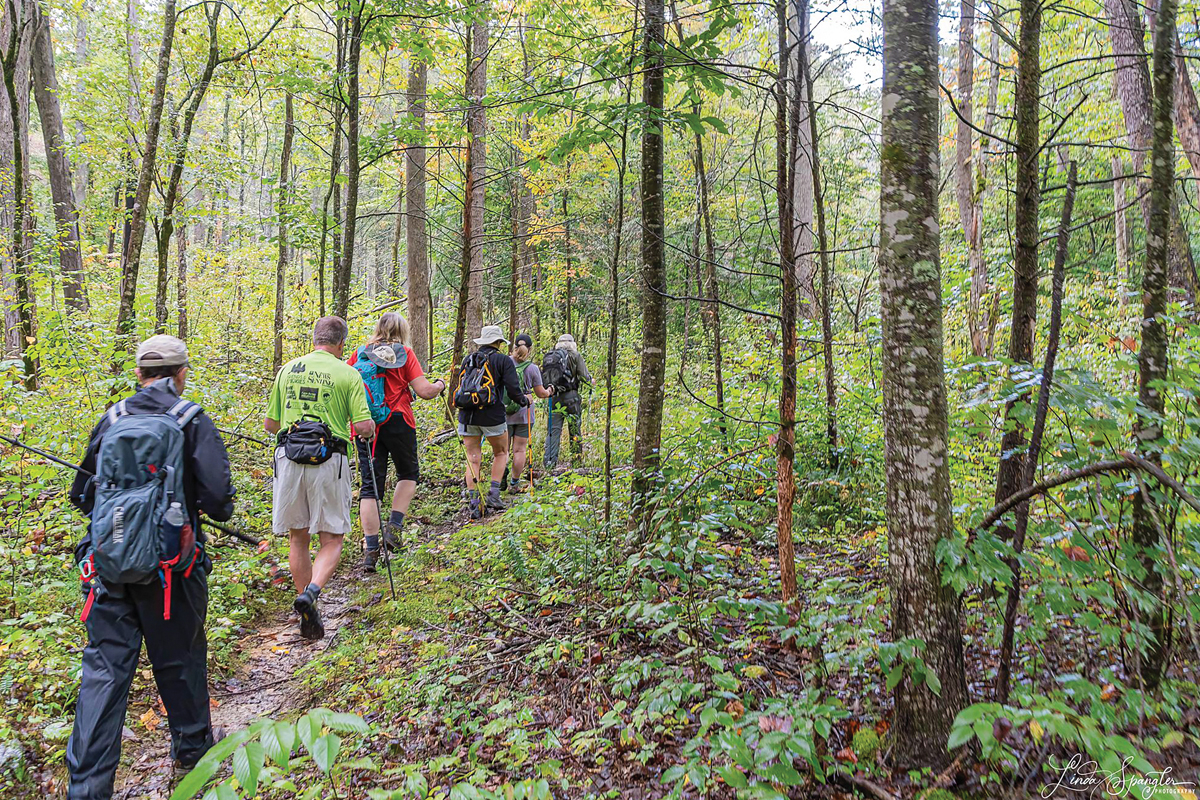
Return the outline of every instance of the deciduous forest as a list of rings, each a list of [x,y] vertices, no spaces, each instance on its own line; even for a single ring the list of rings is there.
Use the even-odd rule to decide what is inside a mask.
[[[97,419],[135,388],[133,349],[154,332],[184,338],[191,357],[186,396],[204,406],[228,446],[237,492],[233,522],[209,528],[208,663],[212,718],[229,732],[182,782],[171,780],[166,713],[144,655],[130,692],[115,796],[127,798],[773,798],[1192,797],[1200,784],[1200,101],[1200,4],[1170,0],[883,0],[879,3],[622,0],[346,0],[291,4],[275,0],[4,0],[0,36],[0,301],[4,309],[0,432],[0,797],[63,797],[85,640],[75,548],[88,522],[69,505],[68,488]],[[358,510],[326,602],[326,638],[314,643],[296,637],[286,538],[271,534],[272,445],[261,424],[276,371],[310,349],[315,319],[342,316],[356,348],[386,310],[404,313],[424,373],[454,381],[482,326],[531,335],[535,361],[571,333],[592,375],[582,392],[582,449],[545,466],[546,400],[539,400],[529,446],[530,485],[501,512],[473,521],[464,505],[464,455],[446,398],[415,402],[422,480],[387,571],[363,575]]]

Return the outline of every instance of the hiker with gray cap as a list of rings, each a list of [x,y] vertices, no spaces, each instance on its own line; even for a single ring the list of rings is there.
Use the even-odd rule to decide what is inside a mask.
[[[515,364],[512,359],[498,350],[496,345],[508,343],[499,326],[489,325],[482,328],[480,336],[473,341],[480,347],[465,359],[461,367],[458,386],[454,399],[458,412],[458,432],[463,441],[467,457],[466,484],[469,495],[469,511],[473,519],[481,518],[487,510],[502,510],[506,507],[500,498],[501,481],[508,463],[508,433],[505,402],[506,395],[521,407],[528,405],[529,399],[522,391]],[[493,453],[490,488],[485,498],[481,499],[477,486],[482,470],[482,441],[486,437]]]
[[[572,334],[563,334],[559,338],[554,348],[544,356],[541,369],[546,385],[555,387],[554,396],[549,402],[548,425],[544,456],[544,466],[547,471],[553,471],[558,465],[561,438],[564,421],[569,425],[569,446],[575,466],[582,464],[582,401],[579,390],[582,383],[592,384],[592,379]]]
[[[191,770],[222,733],[212,730],[207,679],[207,648],[204,627],[208,602],[207,577],[213,565],[205,551],[200,513],[220,522],[232,517],[234,495],[227,452],[218,431],[199,405],[181,398],[190,369],[186,344],[174,336],[156,335],[143,342],[136,351],[137,393],[114,404],[96,424],[70,493],[70,502],[90,518],[87,534],[75,550],[85,596],[82,615],[89,639],[83,653],[80,691],[66,757],[69,774],[68,799],[111,798],[120,751],[129,690],[144,640],[159,693],[166,708],[176,777]]]

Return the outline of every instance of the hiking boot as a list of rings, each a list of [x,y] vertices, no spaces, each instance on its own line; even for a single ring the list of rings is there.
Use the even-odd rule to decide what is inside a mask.
[[[500,498],[499,493],[492,495],[490,492],[486,499],[486,508],[490,511],[503,511],[507,509],[507,504]]]
[[[511,483],[508,489],[509,493],[515,495],[527,492],[528,490],[528,484],[522,480],[518,480],[512,483]]]
[[[469,512],[470,518],[474,520],[481,519],[483,516],[483,509],[481,508],[478,496],[473,496],[469,501]]]
[[[364,553],[363,568],[366,573],[376,573],[376,566],[380,556],[380,549],[366,549]]]
[[[186,765],[177,759],[172,762],[172,775],[170,785],[172,792],[178,785],[196,766],[198,761]],[[226,737],[227,733],[226,728],[219,726],[212,727],[212,744],[214,745],[222,740]]]
[[[307,590],[295,598],[293,606],[300,616],[300,633],[303,638],[311,640],[318,640],[324,637],[325,630],[317,606],[316,600]]]

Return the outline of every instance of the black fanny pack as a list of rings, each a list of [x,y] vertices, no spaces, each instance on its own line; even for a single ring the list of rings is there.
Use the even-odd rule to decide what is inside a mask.
[[[327,424],[316,418],[305,417],[292,424],[288,430],[280,432],[278,436],[278,444],[283,446],[285,457],[294,462],[307,465],[318,465],[327,461],[335,454],[347,454],[347,447],[345,442],[335,437]]]

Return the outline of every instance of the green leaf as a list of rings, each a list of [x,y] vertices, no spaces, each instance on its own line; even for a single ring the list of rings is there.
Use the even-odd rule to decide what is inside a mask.
[[[802,783],[802,779],[797,770],[789,764],[782,762],[777,762],[769,767],[759,770],[760,774],[775,782],[788,786],[797,786]]]
[[[370,730],[370,725],[357,715],[346,713],[331,713],[325,721],[324,719],[324,724],[334,730],[341,732],[367,734]]]
[[[262,740],[266,754],[282,769],[286,769],[295,744],[295,728],[288,722],[276,722],[263,729]]]
[[[953,727],[947,745],[947,749],[951,751],[963,745],[974,737],[974,732],[969,724],[964,724]]]
[[[748,788],[748,781],[746,775],[734,766],[730,765],[725,767],[718,768],[717,772],[725,782],[726,784],[735,789],[744,789]]]
[[[936,695],[940,697],[941,693],[941,684],[936,672],[931,669],[927,669],[924,675],[926,684],[931,691]]]
[[[312,755],[314,762],[323,773],[328,773],[340,748],[341,740],[336,734],[331,733],[319,737],[307,748]]]

